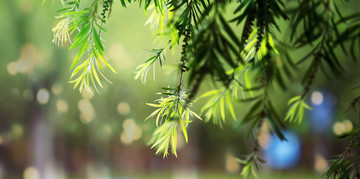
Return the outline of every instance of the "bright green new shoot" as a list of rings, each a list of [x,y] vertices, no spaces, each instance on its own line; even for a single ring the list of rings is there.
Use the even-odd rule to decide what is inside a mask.
[[[311,107],[307,105],[301,97],[302,96],[298,96],[291,98],[288,103],[288,104],[290,107],[285,118],[285,121],[293,122],[297,122],[300,124],[302,121],[304,116],[305,110],[305,108],[309,110],[311,110]]]
[[[154,133],[151,141],[152,145],[151,149],[152,148],[157,148],[156,154],[163,153],[163,158],[167,157],[168,153],[168,148],[171,147],[171,153],[177,157],[176,147],[177,145],[177,130],[181,128],[181,130],[184,136],[186,143],[188,142],[188,136],[186,128],[191,121],[190,117],[194,116],[201,120],[201,118],[194,112],[188,108],[193,104],[187,98],[187,94],[183,91],[179,90],[176,88],[162,88],[169,91],[160,94],[167,95],[167,97],[162,97],[159,99],[155,100],[156,104],[151,103],[147,103],[147,105],[158,108],[151,114],[145,120],[152,118],[156,116],[156,126],[158,126]]]

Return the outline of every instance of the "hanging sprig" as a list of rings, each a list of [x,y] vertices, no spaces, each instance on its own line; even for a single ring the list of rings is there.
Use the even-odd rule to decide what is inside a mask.
[[[311,107],[307,105],[304,101],[304,100],[301,96],[298,96],[291,98],[288,103],[288,104],[290,107],[287,114],[285,118],[285,121],[301,123],[303,119],[305,111],[305,109],[311,110]]]
[[[165,43],[171,42],[171,46],[172,46],[176,45],[179,39],[179,34],[178,36],[177,31],[173,23],[171,23],[174,17],[174,11],[170,10],[174,7],[167,1],[159,0],[161,1],[155,1],[151,3],[146,6],[146,4],[142,5],[141,4],[139,5],[144,7],[145,14],[149,14],[147,13],[150,12],[148,19],[145,24],[150,26],[150,30],[158,37],[157,40],[161,40]],[[142,2],[141,0],[140,3]]]
[[[360,159],[357,152],[360,148],[359,131],[358,129],[357,131],[352,133],[354,135],[348,146],[346,148],[344,152],[337,157],[337,159],[333,160],[331,166],[324,172],[323,176],[327,176],[325,177],[330,178],[334,175],[334,178],[359,178],[360,176]]]
[[[280,30],[280,29],[276,22],[275,18],[289,19],[284,12],[281,7],[284,6],[283,2],[279,0],[250,0],[239,3],[238,8],[234,11],[234,15],[238,13],[241,14],[232,19],[232,21],[237,23],[238,26],[242,21],[246,21],[245,22],[242,33],[241,49],[243,48],[246,42],[250,37],[250,35],[256,28],[257,32],[257,42],[256,49],[259,49],[264,34],[268,29],[269,26],[273,26]]]
[[[72,73],[70,83],[74,83],[74,89],[78,87],[80,92],[84,89],[88,91],[92,92],[91,85],[98,91],[97,86],[103,87],[99,77],[100,76],[110,83],[110,81],[104,76],[103,71],[104,67],[108,67],[112,72],[117,73],[104,56],[104,49],[101,38],[101,31],[106,31],[102,24],[104,22],[106,10],[108,12],[113,1],[106,1],[104,5],[102,16],[98,15],[99,0],[93,2],[89,8],[82,9],[80,5],[80,1],[67,1],[66,5],[73,5],[73,7],[63,9],[59,18],[63,18],[53,30],[54,32],[54,42],[59,44],[61,42],[62,44],[68,40],[70,41],[70,35],[77,32],[69,49],[72,50],[78,48],[79,50],[71,65],[71,69],[75,68]],[[78,64],[84,57],[85,59],[79,66]],[[101,24],[98,23],[99,20]]]
[[[350,141],[342,154],[336,156],[331,162],[331,166],[324,172],[322,176],[326,176],[328,178],[360,178],[360,160],[359,156],[360,144],[360,126],[355,126],[353,130],[340,136],[340,139],[349,139]],[[348,112],[351,108],[358,116],[357,123],[358,124],[360,117],[358,106],[360,103],[360,95],[359,97],[354,98],[350,105]]]
[[[290,11],[293,16],[291,24],[294,29],[291,32],[290,39],[297,48],[306,46],[310,46],[313,48],[304,57],[296,63],[299,65],[308,60],[312,60],[303,78],[302,82],[304,86],[304,90],[302,94],[289,100],[290,107],[285,120],[301,123],[304,115],[304,109],[311,109],[305,102],[305,98],[310,91],[313,83],[320,69],[329,80],[331,78],[328,72],[329,71],[337,78],[341,77],[344,71],[344,70],[338,56],[335,52],[335,48],[341,48],[346,56],[348,51],[346,51],[343,43],[347,40],[340,33],[338,29],[339,24],[335,24],[336,18],[344,19],[338,8],[337,2],[332,0],[324,1],[314,1],[306,0],[298,3],[298,6]],[[346,25],[346,20],[340,20],[339,23]],[[300,32],[301,26],[303,28]]]
[[[191,101],[187,100],[188,94],[184,91],[177,88],[162,88],[168,91],[160,94],[167,95],[167,97],[156,100],[157,104],[149,103],[147,105],[158,108],[145,120],[156,116],[156,125],[158,128],[154,131],[153,136],[149,143],[153,144],[151,148],[156,148],[156,154],[163,153],[163,157],[167,157],[168,153],[168,148],[171,147],[171,152],[177,157],[176,147],[177,145],[177,131],[180,126],[186,142],[188,142],[188,136],[186,127],[192,122],[189,118],[193,116],[201,120],[200,116],[199,116],[194,112],[190,110],[192,103]]]
[[[165,98],[161,98],[157,100],[158,104],[147,104],[153,107],[159,107],[146,119],[156,116],[156,124],[158,127],[160,122],[161,126],[156,129],[153,135],[153,139],[151,140],[152,148],[156,147],[157,149],[156,154],[163,152],[163,157],[167,157],[169,145],[171,147],[172,154],[173,154],[177,157],[176,147],[177,145],[177,129],[180,124],[186,143],[188,142],[188,137],[186,128],[190,122],[190,116],[194,116],[201,119],[197,114],[189,109],[193,103],[188,99],[188,95],[182,88],[183,74],[186,70],[185,62],[187,57],[186,56],[186,49],[188,45],[188,39],[190,35],[190,29],[184,33],[184,37],[182,49],[180,76],[179,83],[176,88],[162,88],[168,91],[161,94],[169,96]]]
[[[226,113],[225,109],[228,109],[233,119],[236,120],[236,116],[235,111],[233,105],[233,101],[231,93],[232,92],[224,87],[223,88],[211,90],[201,95],[199,98],[203,98],[210,97],[210,98],[202,108],[200,113],[204,113],[205,117],[205,122],[209,122],[211,118],[213,120],[214,124],[219,124],[221,128],[223,123],[226,121]]]
[[[150,51],[156,54],[147,60],[146,59],[145,63],[138,66],[136,68],[137,71],[135,76],[135,80],[139,78],[141,78],[142,83],[145,84],[147,75],[151,67],[153,67],[153,78],[155,81],[155,66],[156,62],[159,62],[161,69],[163,66],[164,61],[165,63],[165,58],[163,52],[164,48],[159,48],[161,49],[153,49]]]
[[[76,26],[73,25],[75,20],[76,22],[82,14],[88,12],[84,10],[82,11],[79,10],[80,5],[80,1],[68,1],[64,4],[70,7],[67,7],[59,10],[58,12],[62,13],[58,16],[55,18],[62,19],[52,28],[53,34],[53,38],[52,42],[59,46],[61,45],[62,46],[69,41],[69,42],[73,43],[71,41],[70,34],[76,30]]]
[[[176,88],[162,88],[168,92],[160,93],[164,95],[169,95],[165,98],[161,97],[160,99],[156,100],[157,104],[148,103],[148,105],[154,107],[158,107],[147,119],[157,116],[156,119],[156,125],[159,126],[155,131],[152,140],[149,142],[152,144],[152,148],[157,148],[156,154],[163,153],[163,157],[165,157],[169,154],[168,150],[169,146],[173,155],[177,156],[176,148],[177,144],[177,128],[181,127],[186,143],[188,142],[188,137],[186,128],[190,122],[190,117],[193,116],[201,120],[200,116],[199,116],[194,112],[190,110],[193,102],[189,100],[188,94],[183,88],[183,75],[187,68],[186,66],[187,56],[187,48],[189,44],[189,40],[191,33],[190,26],[189,24],[187,28],[182,35],[184,36],[181,55],[180,62],[180,73],[179,82]],[[152,57],[156,60],[162,52],[162,50],[158,52],[158,57]],[[151,62],[151,59],[147,61]]]
[[[253,31],[249,36],[249,38],[247,39],[245,47],[241,53],[246,61],[246,62],[250,62],[252,63],[256,61],[260,61],[267,56],[269,52],[274,52],[278,55],[279,53],[275,46],[273,39],[269,31],[266,35],[262,34],[265,32],[260,33],[259,35],[258,30],[257,28],[253,30]],[[264,31],[264,29],[261,30]]]
[[[240,175],[245,178],[248,178],[250,173],[256,178],[259,178],[257,172],[257,170],[261,169],[261,165],[266,162],[258,155],[258,150],[260,149],[256,148],[258,149],[254,149],[252,154],[249,155],[244,159],[237,158],[237,162],[241,164],[243,167],[241,171]]]

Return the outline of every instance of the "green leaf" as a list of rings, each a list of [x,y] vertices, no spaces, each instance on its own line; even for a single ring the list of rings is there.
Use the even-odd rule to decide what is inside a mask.
[[[225,109],[224,98],[221,98],[220,101],[220,105],[219,103],[220,107],[220,114],[223,121],[225,121]]]
[[[153,117],[154,116],[162,109],[160,108],[158,109],[157,109],[144,120],[146,120]]]
[[[251,163],[248,163],[248,164],[244,166],[242,170],[240,175],[244,177],[244,178],[248,178],[248,175],[250,171]]]
[[[194,112],[189,109],[188,110],[189,112],[197,118],[201,120],[202,120],[202,118]]]
[[[92,27],[93,37],[95,44],[96,47],[99,53],[99,54],[103,55],[102,52],[104,51],[103,46],[101,42],[100,38],[95,28],[96,27]]]
[[[73,62],[70,68],[71,70],[76,64],[77,66],[78,61],[84,52],[88,47],[88,41],[85,41],[82,45],[74,60],[73,61]]]
[[[254,177],[258,179],[259,177],[256,172],[256,170],[254,166],[255,165],[251,165],[251,171]]]
[[[296,96],[292,98],[288,101],[288,105],[290,105],[296,101],[300,100],[301,98],[300,94],[299,96]]]
[[[219,89],[213,89],[215,90],[211,90],[201,95],[199,98],[205,98],[209,96],[212,96],[219,93]]]
[[[172,144],[171,149],[172,147],[172,152],[177,158],[176,146],[177,148],[177,134],[176,130],[172,132],[172,138],[171,139],[172,143],[170,144]]]
[[[82,64],[76,67],[72,73],[70,79],[74,77],[80,70],[84,68],[86,63],[82,63]]]
[[[279,55],[279,53],[276,48],[270,33],[268,33],[268,37],[267,35],[268,39],[268,41],[270,45],[275,52],[275,53]]]
[[[154,107],[161,107],[161,105],[159,104],[146,103],[146,105],[148,105]]]
[[[289,103],[290,107],[285,118],[285,121],[301,123],[304,117],[305,109],[305,108],[311,110],[311,107],[306,104],[301,97],[302,96],[296,96],[289,100],[288,105]]]
[[[245,79],[245,83],[247,88],[250,89],[252,88],[251,82],[250,78],[249,73],[247,70],[244,75]],[[253,97],[253,95],[254,95],[252,90],[249,90],[250,95]]]
[[[235,121],[236,119],[236,117],[232,103],[232,101],[231,101],[229,92],[226,92],[226,95],[227,105],[229,109],[230,113],[232,116]]]
[[[100,87],[103,87],[99,78],[95,69],[94,65],[92,65],[92,71],[95,78]]]
[[[89,38],[90,25],[89,24],[87,25],[83,28],[81,30],[74,39],[74,43],[70,46],[70,50],[74,49],[80,45],[86,42],[88,42]]]
[[[182,130],[185,140],[186,143],[188,143],[188,137],[185,124],[183,120],[180,120],[180,122]]]

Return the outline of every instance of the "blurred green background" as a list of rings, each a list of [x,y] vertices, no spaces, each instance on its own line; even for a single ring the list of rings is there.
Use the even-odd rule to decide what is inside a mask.
[[[44,4],[40,1],[20,0],[0,0],[0,114],[0,178],[50,179],[80,178],[97,179],[141,179],[146,178],[197,179],[240,178],[239,172],[242,167],[235,161],[235,157],[241,157],[250,152],[252,146],[246,135],[247,126],[243,126],[236,122],[230,122],[221,129],[213,124],[195,120],[190,127],[189,143],[185,145],[184,141],[179,138],[178,159],[171,156],[165,159],[160,156],[156,156],[147,144],[155,125],[153,120],[143,121],[154,109],[144,104],[159,98],[156,94],[163,87],[177,84],[177,74],[172,72],[179,56],[175,53],[166,54],[167,64],[165,72],[156,67],[156,81],[149,75],[146,85],[134,80],[136,66],[142,63],[151,55],[146,49],[159,48],[154,42],[154,37],[148,26],[144,25],[147,19],[144,13],[138,8],[138,4],[131,5],[127,8],[122,8],[119,2],[115,3],[110,19],[106,25],[108,32],[102,34],[105,41],[106,55],[117,71],[117,74],[106,74],[113,84],[106,83],[100,93],[94,96],[85,92],[81,94],[68,83],[71,74],[69,69],[76,52],[68,50],[69,44],[65,44],[63,48],[55,46],[52,42],[52,28],[58,20],[54,17],[62,6],[59,1],[49,1]],[[301,125],[290,126],[289,135],[294,135],[295,144],[291,147],[276,143],[269,134],[263,136],[264,158],[271,162],[264,165],[259,178],[319,178],[321,174],[329,165],[328,161],[334,154],[340,154],[348,142],[336,140],[336,136],[352,129],[354,124],[350,121],[355,117],[342,113],[356,92],[351,89],[360,81],[353,77],[358,75],[357,64],[345,65],[348,72],[342,80],[333,80],[330,84],[321,75],[316,81],[314,91],[308,98],[315,110]],[[288,92],[275,92],[273,96],[283,115],[286,111],[286,101],[301,89],[300,83],[293,83]],[[290,158],[282,160],[285,165],[276,165],[278,156],[286,155]],[[202,85],[203,92],[213,86],[209,80]],[[205,101],[196,102],[193,110],[198,112]],[[238,107],[238,114],[248,109]],[[275,87],[274,91],[281,90]]]

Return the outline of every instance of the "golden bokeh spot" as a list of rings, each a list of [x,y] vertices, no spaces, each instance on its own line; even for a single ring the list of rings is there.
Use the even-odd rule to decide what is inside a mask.
[[[89,123],[93,120],[93,116],[85,113],[81,113],[80,116],[80,121],[84,123],[84,124],[88,124]]]
[[[132,119],[127,119],[123,122],[123,126],[124,130],[129,131],[134,131],[135,127],[136,129],[136,124],[134,120]]]
[[[130,107],[127,103],[123,102],[118,104],[117,109],[118,113],[122,115],[126,115],[130,113]]]
[[[353,125],[351,121],[349,120],[344,120],[343,123],[345,126],[345,132],[351,132],[353,128]]]
[[[24,179],[39,179],[39,174],[38,170],[34,167],[27,167],[24,171]]]
[[[268,123],[269,122],[265,121],[263,122],[257,137],[258,139],[259,144],[261,148],[266,149],[267,149],[270,143],[271,136],[270,136]]]
[[[237,162],[235,157],[234,155],[230,153],[226,153],[225,158],[225,168],[227,172],[232,173],[237,173],[239,171],[240,167],[239,163]]]
[[[333,128],[333,132],[337,135],[341,135],[352,131],[353,127],[353,126],[352,122],[348,120],[343,120],[345,121],[339,122],[339,121],[334,123]]]
[[[35,66],[35,62],[38,57],[37,51],[34,45],[30,44],[26,44],[22,46],[20,58],[16,61],[14,62],[10,62],[7,67],[9,74],[14,75],[18,73],[31,73],[33,70]]]
[[[14,62],[10,62],[7,66],[7,70],[10,75],[15,75],[19,72],[16,70],[16,63]]]
[[[62,94],[61,93],[63,89],[62,85],[60,84],[54,84],[51,88],[51,92],[56,95]]]
[[[88,99],[81,99],[78,103],[78,107],[81,112],[84,113],[90,113],[94,110],[93,109],[92,105]]]
[[[136,124],[134,120],[132,119],[126,119],[123,123],[123,127],[124,131],[121,133],[120,138],[121,142],[125,144],[125,145],[129,145],[134,141],[139,140],[142,136],[142,129],[138,126]]]
[[[37,92],[37,96],[36,96],[38,103],[43,104],[44,104],[48,103],[50,96],[49,92],[47,92],[49,91],[43,88],[42,88]]]
[[[32,70],[34,64],[30,61],[25,59],[21,59],[17,61],[16,66],[15,66],[17,71],[21,73],[26,73]]]
[[[94,96],[90,91],[86,90],[82,90],[81,95],[83,98],[90,99]],[[92,88],[91,91],[94,91]]]
[[[58,112],[63,113],[64,113],[68,111],[68,104],[65,100],[61,99],[59,99],[58,101],[57,99],[56,107]]]
[[[92,105],[88,99],[81,99],[78,104],[78,107],[81,113],[80,116],[81,123],[82,122],[86,124],[92,121],[95,115],[95,113],[94,109]]]
[[[141,138],[142,134],[142,129],[139,127],[137,125],[134,131],[134,140],[139,140]]]
[[[122,143],[126,145],[130,145],[133,141],[133,136],[126,131],[123,131],[120,136],[120,139]]]
[[[344,129],[344,128],[343,124],[339,122],[335,122],[335,124],[333,126],[333,132],[337,135],[341,135],[343,133]]]
[[[329,167],[327,162],[325,158],[321,155],[319,154],[315,154],[315,162],[314,166],[315,170],[319,173],[322,173],[326,171],[328,167]]]

